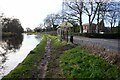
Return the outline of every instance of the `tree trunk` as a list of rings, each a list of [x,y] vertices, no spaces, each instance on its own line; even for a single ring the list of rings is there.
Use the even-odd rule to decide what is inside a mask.
[[[89,24],[88,29],[88,33],[91,33],[91,20],[90,22],[91,18],[91,15],[89,15],[89,22],[88,26]]]
[[[96,33],[99,33],[100,25],[99,18],[100,20],[100,5],[98,8],[98,12],[97,23],[96,29]]]
[[[112,31],[112,22],[110,23],[111,25],[111,33]]]
[[[81,18],[79,19],[80,29],[80,33],[83,33],[83,29],[82,22],[82,10],[79,16]]]
[[[79,22],[80,26],[80,33],[83,33],[83,29],[82,22]]]

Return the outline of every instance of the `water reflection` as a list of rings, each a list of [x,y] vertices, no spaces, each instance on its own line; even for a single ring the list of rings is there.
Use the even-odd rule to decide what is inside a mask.
[[[20,49],[20,48],[22,44],[23,39],[23,35],[22,34],[20,35],[14,36],[12,37],[2,38],[2,42],[1,40],[0,44],[1,42],[0,47],[0,55],[1,61],[0,59],[1,63],[4,63],[6,60],[7,59],[6,54],[10,53],[15,52]]]
[[[6,62],[7,58],[7,56],[6,55],[17,51],[18,50],[19,50],[22,44],[23,39],[23,35],[22,34],[20,35],[14,36],[12,37],[2,38],[2,41],[0,41],[0,68],[0,75],[4,75],[4,73],[1,73],[4,71],[1,71],[2,70],[6,69],[5,68],[5,66],[1,65]]]
[[[7,38],[3,38],[2,40],[7,43],[7,48],[8,50],[19,49],[21,46],[23,39],[23,35],[22,34],[17,36]]]
[[[4,38],[3,41],[0,41],[0,79],[4,76],[6,75],[12,70],[20,63],[24,60],[31,50],[33,50],[37,44],[41,41],[42,37],[38,35],[31,35],[23,34],[23,35],[11,37],[12,38]]]

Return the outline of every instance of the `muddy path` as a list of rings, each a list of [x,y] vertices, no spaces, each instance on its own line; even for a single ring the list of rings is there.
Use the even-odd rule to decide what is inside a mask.
[[[47,42],[46,43],[44,56],[42,58],[40,65],[38,67],[39,72],[38,77],[38,79],[43,78],[45,78],[45,73],[47,68],[48,62],[50,59],[50,47],[51,39],[49,38],[47,38]]]

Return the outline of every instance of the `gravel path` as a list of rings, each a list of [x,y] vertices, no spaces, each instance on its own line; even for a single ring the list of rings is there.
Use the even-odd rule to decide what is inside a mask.
[[[100,47],[111,50],[112,51],[117,51],[115,52],[120,53],[120,49],[119,44],[120,46],[120,40],[119,42],[120,39],[103,39],[93,38],[89,38],[77,36],[74,36],[73,40],[75,41],[72,41],[76,44],[90,45],[100,46]]]

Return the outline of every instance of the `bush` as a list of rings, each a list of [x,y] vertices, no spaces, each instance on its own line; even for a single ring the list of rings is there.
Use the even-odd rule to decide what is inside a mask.
[[[119,34],[120,36],[120,33],[106,33],[102,34],[92,33],[83,33],[78,35],[81,36],[92,38],[100,38],[113,39],[119,39],[120,38]]]

